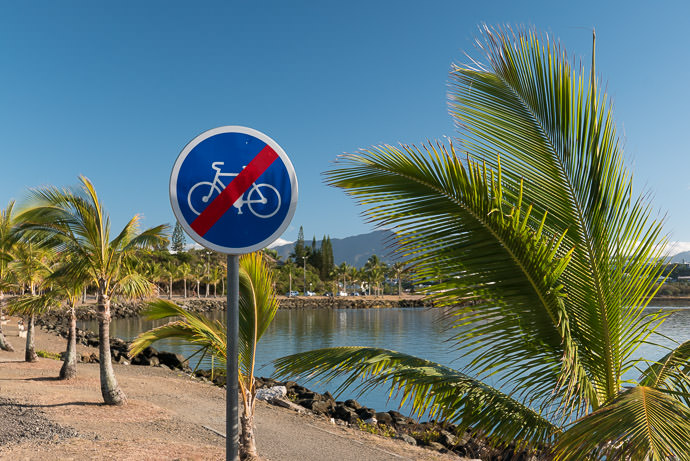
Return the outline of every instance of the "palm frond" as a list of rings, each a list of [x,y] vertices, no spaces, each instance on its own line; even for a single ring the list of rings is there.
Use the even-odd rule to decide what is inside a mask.
[[[140,334],[129,346],[129,355],[133,357],[158,340],[166,338],[178,338],[196,345],[209,351],[224,364],[226,357],[226,328],[219,322],[210,320],[204,316],[190,312],[168,301],[160,299],[148,304],[142,315],[149,319],[175,318],[180,317],[181,319]]]
[[[40,314],[54,308],[59,307],[66,297],[64,292],[57,290],[52,290],[39,295],[34,295],[28,294],[14,298],[8,301],[7,306],[7,312],[11,315],[18,315],[23,316]]]
[[[547,213],[535,218],[531,206],[523,205],[523,184],[505,182],[499,162],[497,171],[488,170],[483,164],[468,159],[463,165],[452,148],[438,145],[423,148],[383,146],[342,157],[334,169],[326,173],[330,184],[344,189],[368,209],[364,212],[377,224],[396,230],[396,251],[415,265],[419,277],[430,279],[439,271],[447,281],[435,286],[437,303],[454,305],[451,326],[472,325],[471,333],[462,332],[454,338],[460,346],[476,351],[484,344],[491,343],[493,348],[478,355],[475,364],[480,373],[492,373],[499,369],[518,389],[544,398],[561,397],[560,405],[579,411],[597,397],[581,365],[564,305],[567,295],[559,279],[568,266],[572,249],[562,249],[563,236],[545,228]],[[534,367],[532,374],[525,376],[524,361]],[[459,300],[474,301],[470,307],[457,306]],[[565,394],[558,395],[552,391],[562,385]],[[545,400],[542,405],[552,406]]]
[[[258,342],[272,321],[279,306],[273,286],[273,276],[260,252],[246,254],[240,258],[240,270],[239,325],[239,362],[243,373],[248,379],[248,383],[252,380],[256,354],[256,349]]]
[[[573,338],[581,347],[586,344],[593,353],[582,355],[583,365],[597,390],[599,403],[608,400],[617,394],[620,384],[620,371],[630,366],[630,355],[652,326],[639,321],[641,310],[653,293],[661,267],[660,260],[666,239],[661,236],[661,223],[650,220],[651,210],[644,197],[634,197],[631,176],[624,167],[610,107],[605,95],[597,92],[596,80],[588,77],[583,69],[574,70],[557,44],[547,39],[543,42],[534,32],[516,33],[485,28],[484,40],[478,44],[488,59],[488,65],[456,66],[451,75],[451,112],[457,123],[463,148],[496,168],[495,156],[499,152],[506,178],[513,181],[525,179],[525,201],[549,212],[545,225],[549,229],[567,229],[565,246],[575,248],[569,266],[562,279],[568,290],[566,309],[570,317]]]
[[[278,377],[294,377],[301,380],[316,380],[325,383],[337,378],[345,379],[335,392],[340,392],[360,381],[356,388],[361,395],[377,386],[387,386],[390,390],[390,396],[400,396],[400,406],[409,400],[414,412],[420,417],[428,413],[430,417],[460,424],[484,431],[488,435],[507,443],[548,443],[559,430],[557,426],[531,408],[503,393],[467,375],[436,363],[391,350],[363,347],[339,347],[313,350],[279,358],[273,362]]]
[[[656,362],[650,364],[648,368],[643,371],[639,381],[641,386],[646,386],[666,391],[670,393],[690,407],[690,341],[686,341],[678,346]]]
[[[690,460],[688,445],[690,438],[690,408],[666,393],[650,387],[638,386],[625,391],[609,404],[586,416],[561,435],[554,449],[555,459],[559,461],[579,461],[590,456],[594,459],[631,460],[640,461],[659,461],[671,459]]]

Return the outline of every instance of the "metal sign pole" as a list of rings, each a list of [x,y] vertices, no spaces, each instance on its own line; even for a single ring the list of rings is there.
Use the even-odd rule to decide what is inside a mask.
[[[226,312],[227,332],[226,389],[226,461],[239,461],[238,401],[238,346],[239,324],[239,256],[227,254],[227,276],[228,286]]]

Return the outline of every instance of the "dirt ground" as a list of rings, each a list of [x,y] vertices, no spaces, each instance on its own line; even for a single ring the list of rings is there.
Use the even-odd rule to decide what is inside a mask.
[[[225,390],[193,379],[183,373],[157,367],[114,365],[118,381],[128,398],[128,404],[120,408],[101,405],[98,364],[78,364],[78,378],[68,381],[56,380],[62,362],[42,358],[36,363],[23,363],[25,338],[18,338],[16,318],[2,328],[17,352],[0,352],[0,460],[225,460],[225,439],[218,433],[225,434]],[[378,436],[335,425],[325,418],[304,414],[258,402],[256,410],[256,429],[258,450],[263,459],[272,461],[377,460],[459,460],[458,456],[444,455],[397,440]],[[65,340],[38,329],[36,343],[37,350],[56,352],[65,350]],[[94,348],[78,346],[78,354],[96,352]]]

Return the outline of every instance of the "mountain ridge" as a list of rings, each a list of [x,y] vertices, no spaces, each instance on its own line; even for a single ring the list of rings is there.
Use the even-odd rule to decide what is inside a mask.
[[[379,230],[368,233],[342,238],[330,238],[333,249],[333,256],[334,262],[337,266],[343,262],[355,267],[362,267],[372,255],[376,254],[380,260],[388,264],[392,264],[396,260],[393,256],[390,246],[394,233],[389,230]],[[293,242],[288,244],[275,246],[271,249],[276,250],[281,259],[286,260],[293,251],[295,243]],[[305,239],[305,246],[310,247],[312,242],[309,240]],[[316,247],[320,248],[322,241],[317,239]]]

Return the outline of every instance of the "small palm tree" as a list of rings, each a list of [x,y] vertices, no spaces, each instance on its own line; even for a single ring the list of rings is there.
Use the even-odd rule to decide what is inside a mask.
[[[214,288],[214,297],[217,297],[217,284],[222,282],[223,278],[223,273],[220,266],[214,265],[209,274],[209,280]]]
[[[7,207],[0,211],[0,318],[3,318],[3,310],[5,302],[4,293],[6,288],[2,287],[10,284],[8,265],[12,260],[12,250],[17,241],[17,236],[14,230],[14,219],[13,212],[15,203],[11,200]],[[12,346],[6,339],[2,330],[2,323],[0,323],[0,350],[11,352],[15,350]]]
[[[380,146],[347,156],[327,175],[329,183],[344,189],[366,207],[369,219],[396,231],[399,256],[409,257],[422,281],[441,275],[434,299],[449,309],[446,319],[454,332],[453,345],[476,356],[465,373],[399,352],[363,347],[321,349],[282,358],[275,363],[278,375],[329,379],[345,375],[347,385],[362,377],[362,390],[382,383],[411,401],[416,412],[475,428],[504,443],[550,446],[555,460],[632,459],[637,460],[690,459],[690,341],[680,344],[657,362],[638,358],[637,349],[652,339],[665,314],[644,312],[665,265],[662,258],[666,240],[645,199],[634,194],[630,174],[626,171],[606,97],[599,93],[594,75],[573,71],[557,43],[541,41],[535,34],[487,30],[483,47],[489,63],[454,68],[451,74],[451,111],[461,131],[460,143],[467,152],[460,156],[454,145]],[[480,379],[491,375],[500,388],[491,387]],[[640,369],[637,380],[629,375]]]
[[[35,351],[34,339],[35,329],[35,316],[51,306],[34,302],[38,297],[41,284],[50,273],[49,253],[45,250],[30,242],[18,241],[13,252],[13,261],[9,266],[20,286],[28,287],[29,293],[14,299],[9,303],[8,310],[12,315],[21,315],[26,322],[26,338],[25,361],[30,362],[36,362],[38,357]]]
[[[185,300],[187,297],[187,280],[191,274],[191,270],[192,270],[190,265],[186,263],[184,263],[179,266],[179,275],[182,279],[183,281],[184,295]]]
[[[404,262],[398,261],[393,264],[390,268],[392,275],[396,278],[398,287],[398,296],[402,296],[402,285],[403,277],[411,271],[411,267]]]
[[[99,329],[99,359],[102,397],[107,405],[121,405],[126,403],[126,397],[117,383],[112,366],[110,347],[110,304],[113,296],[138,297],[151,292],[152,286],[133,266],[137,256],[142,251],[159,247],[167,243],[166,226],[162,225],[138,232],[139,216],[133,217],[117,235],[111,239],[109,218],[105,212],[92,183],[82,175],[80,189],[60,189],[48,187],[32,191],[32,202],[30,207],[21,214],[22,230],[43,239],[44,244],[70,256],[72,269],[67,270],[66,274],[88,274],[89,281],[96,286]]]
[[[178,267],[175,262],[169,260],[162,269],[162,272],[167,279],[168,283],[168,299],[172,299],[173,288],[173,284],[174,280],[178,275]]]
[[[260,252],[241,256],[239,264],[240,268],[239,327],[239,385],[243,401],[243,413],[241,419],[242,430],[240,448],[244,459],[258,459],[254,431],[254,415],[256,388],[254,374],[257,344],[272,321],[278,308],[278,304],[273,285],[273,275]],[[222,362],[226,363],[227,339],[226,325],[218,321],[211,321],[203,315],[193,313],[168,301],[159,300],[150,304],[144,313],[149,319],[180,318],[172,322],[139,335],[130,346],[130,355],[134,357],[156,341],[166,338],[177,338],[198,346],[202,349],[204,354],[209,353]]]
[[[197,264],[194,268],[192,273],[193,279],[196,283],[196,297],[199,298],[201,297],[200,292],[200,282],[204,279],[205,271],[205,265],[201,264]]]

